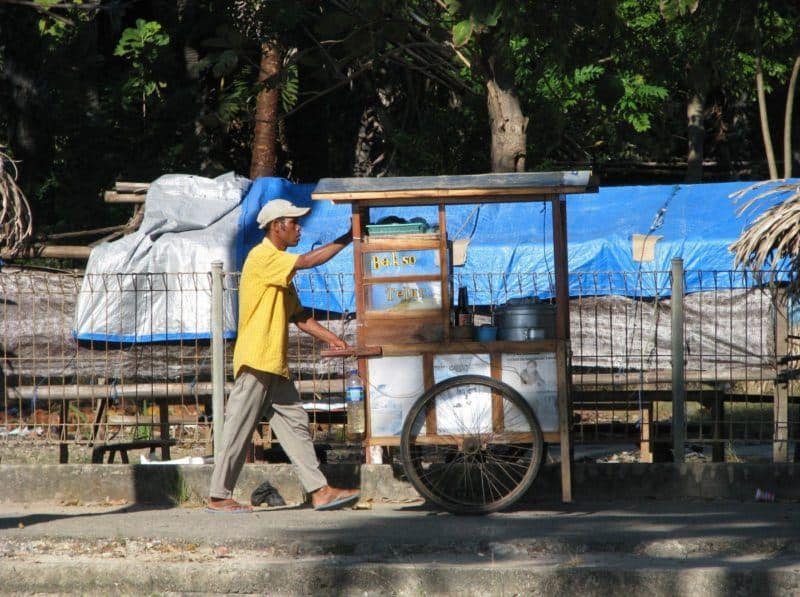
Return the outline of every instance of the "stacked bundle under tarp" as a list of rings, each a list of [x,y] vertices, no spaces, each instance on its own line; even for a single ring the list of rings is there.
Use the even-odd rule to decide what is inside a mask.
[[[229,173],[213,179],[187,175],[165,175],[153,182],[147,192],[143,221],[138,231],[114,242],[101,244],[92,251],[76,306],[74,333],[78,339],[117,342],[147,342],[210,337],[210,273],[212,261],[222,261],[224,269],[231,270],[235,267],[235,248],[239,232],[239,205],[250,184],[248,179]],[[232,295],[228,293],[225,308],[225,331],[231,337],[235,328],[235,308]]]
[[[137,343],[211,338],[211,263],[221,261],[225,272],[239,272],[249,250],[264,237],[257,225],[256,214],[266,202],[275,198],[285,198],[302,205],[311,205],[310,194],[314,185],[294,184],[281,178],[260,178],[253,182],[243,177],[228,173],[213,179],[183,174],[164,175],[152,183],[147,192],[143,221],[138,231],[117,241],[101,244],[92,251],[77,301],[72,334],[79,340]],[[224,307],[224,334],[228,339],[236,336],[236,278],[227,276],[225,280]]]

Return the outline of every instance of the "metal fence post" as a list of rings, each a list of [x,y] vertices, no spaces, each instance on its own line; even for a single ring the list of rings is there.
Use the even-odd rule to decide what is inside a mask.
[[[223,326],[223,277],[222,272],[223,262],[214,260],[211,265],[211,279],[212,283],[211,292],[211,330],[212,352],[212,398],[213,420],[213,454],[217,463],[222,438],[224,422],[224,349]]]
[[[789,430],[790,426],[788,413],[789,399],[789,385],[775,382],[773,393],[773,462],[793,462],[793,453],[789,449]],[[775,356],[776,372],[781,370],[781,358],[789,355],[790,350],[789,335],[789,298],[786,288],[777,288],[774,295],[775,337]]]
[[[672,391],[672,424],[673,446],[673,462],[684,462],[685,426],[685,402],[684,347],[684,276],[683,259],[674,257],[671,262],[671,288],[672,292],[671,305],[671,345]]]

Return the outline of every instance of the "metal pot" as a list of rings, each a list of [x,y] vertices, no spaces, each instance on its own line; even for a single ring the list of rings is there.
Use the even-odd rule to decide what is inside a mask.
[[[526,341],[555,338],[555,305],[541,302],[537,299],[515,299],[498,308],[495,313],[495,323],[498,329],[497,340],[520,341]]]

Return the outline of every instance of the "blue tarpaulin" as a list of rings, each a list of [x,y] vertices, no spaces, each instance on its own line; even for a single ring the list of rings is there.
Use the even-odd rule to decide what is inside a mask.
[[[729,195],[755,184],[746,182],[681,185],[601,187],[597,193],[567,195],[568,261],[570,274],[604,273],[592,287],[591,294],[668,296],[671,259],[681,256],[687,273],[685,285],[687,293],[702,289],[696,272],[726,272],[716,283],[716,288],[745,287],[749,280],[739,274],[727,274],[733,267],[733,255],[728,249],[745,227],[767,208],[781,202],[787,195],[774,195],[738,218],[735,212],[744,199],[735,204]],[[503,274],[536,273],[544,277],[553,270],[552,219],[549,203],[521,203],[447,206],[447,228],[450,239],[470,239],[465,264],[454,268],[454,274],[480,280],[491,274],[501,280]],[[237,260],[240,268],[247,251],[264,237],[254,222],[259,208],[269,199],[281,196],[313,209],[303,220],[301,243],[290,251],[302,253],[333,240],[349,228],[350,205],[310,199],[314,185],[295,185],[279,179],[258,179],[252,186],[242,205]],[[348,247],[328,263],[313,270],[311,277],[298,277],[298,291],[305,306],[336,311],[354,311],[352,248]],[[532,275],[530,284],[513,288],[480,286],[472,300],[479,305],[521,296],[550,297],[550,288],[535,286]],[[435,207],[375,208],[370,211],[372,223],[389,214],[405,218],[422,217],[431,224],[439,222]],[[633,235],[642,235],[655,243],[652,261],[634,260]],[[644,285],[632,289],[621,276],[612,275],[619,272],[657,272],[643,277]],[[576,276],[570,275],[570,295],[587,294]]]
[[[210,279],[207,273],[213,260],[221,260],[226,271],[240,270],[248,251],[264,238],[255,221],[259,210],[270,199],[282,197],[313,210],[303,221],[301,243],[290,251],[302,253],[334,240],[350,228],[351,205],[311,199],[316,184],[294,184],[278,178],[261,178],[252,183],[231,173],[210,180],[190,175],[166,175],[153,182],[147,194],[144,223],[136,233],[94,248],[76,305],[74,336],[82,340],[140,342],[210,337]],[[704,289],[698,272],[722,272],[713,278],[714,289],[744,288],[754,279],[732,271],[734,258],[727,248],[757,216],[786,197],[789,192],[763,200],[741,217],[735,215],[739,206],[729,196],[754,184],[752,182],[600,188],[599,193],[567,194],[569,285],[571,295],[668,296],[671,258],[683,257],[686,272],[685,287],[688,293]],[[501,304],[512,298],[552,296],[552,216],[548,202],[446,206],[448,239],[469,241],[465,262],[453,268],[456,284],[468,283],[472,304]],[[317,309],[351,313],[355,310],[352,247],[348,247],[325,265],[304,272],[295,279],[302,304]],[[390,215],[408,219],[420,217],[432,225],[439,224],[436,206],[370,209],[372,223]],[[235,336],[236,315],[235,294],[224,297],[225,336]],[[633,236],[655,241],[652,260],[634,260]],[[554,176],[564,185],[561,174],[541,174],[546,181]],[[380,184],[397,184],[402,179],[386,180]],[[632,285],[631,273],[642,273]],[[764,186],[748,196],[764,192]]]

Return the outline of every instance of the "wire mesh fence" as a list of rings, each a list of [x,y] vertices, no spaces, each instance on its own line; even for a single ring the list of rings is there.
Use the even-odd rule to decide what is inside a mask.
[[[694,291],[683,296],[683,344],[680,355],[672,355],[672,297],[635,298],[637,288],[654,285],[653,276],[668,276],[669,272],[618,274],[627,290],[624,295],[592,296],[592,289],[605,284],[605,274],[577,275],[583,293],[571,301],[571,324],[573,355],[574,406],[579,419],[576,426],[577,441],[605,441],[635,436],[650,443],[649,449],[671,442],[673,409],[672,380],[673,357],[683,359],[684,366],[686,439],[691,443],[711,446],[714,459],[722,460],[734,441],[773,442],[774,434],[773,404],[777,359],[776,319],[784,307],[777,299],[779,290],[764,283],[760,276],[747,276],[746,287],[736,287],[742,272],[686,272],[693,278]],[[797,423],[797,412],[792,412],[793,425]]]
[[[2,321],[0,408],[0,445],[14,443],[103,445],[120,441],[169,439],[190,453],[210,453],[211,435],[210,273],[88,276],[6,268],[0,274]],[[734,272],[686,271],[693,290],[684,296],[684,358],[686,397],[686,440],[711,447],[720,460],[736,441],[791,445],[800,425],[792,356],[798,353],[798,309],[761,277]],[[586,443],[626,441],[646,442],[651,450],[672,438],[672,332],[669,272],[598,272],[570,275],[571,366],[575,441]],[[321,442],[343,441],[345,428],[343,376],[355,361],[320,357],[321,343],[291,326],[289,354],[290,367],[309,414],[315,439]],[[520,296],[553,297],[554,281],[550,274],[496,274],[453,275],[453,287],[468,287],[476,324],[491,323],[496,308]],[[350,274],[323,275],[299,273],[294,280],[302,299],[312,305],[314,317],[352,345],[355,341],[357,318],[341,306],[352,304],[354,281]],[[238,273],[224,274],[226,383],[232,384],[232,358]],[[253,444],[267,450],[272,442],[267,428],[260,428]]]

